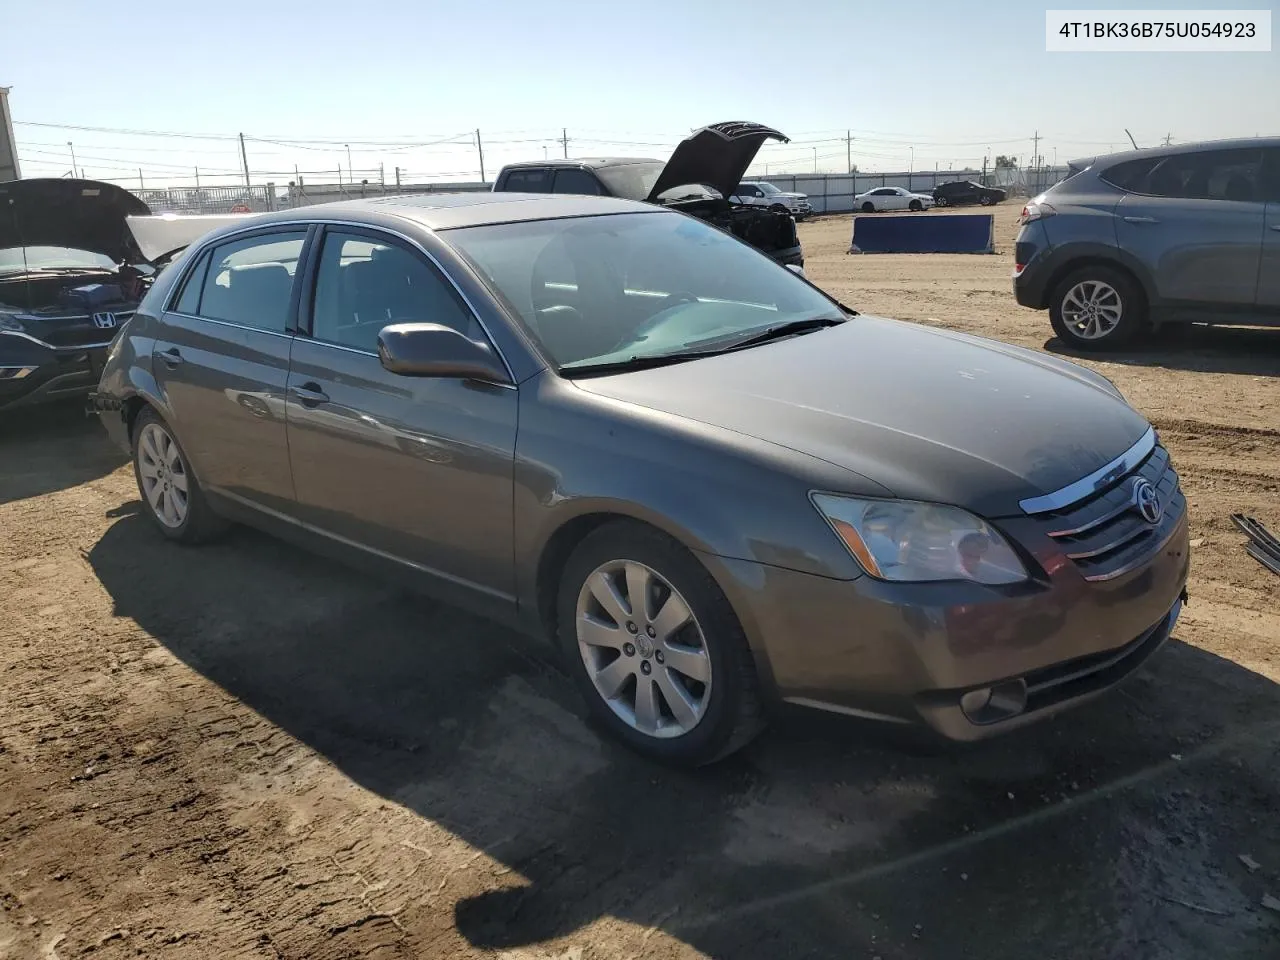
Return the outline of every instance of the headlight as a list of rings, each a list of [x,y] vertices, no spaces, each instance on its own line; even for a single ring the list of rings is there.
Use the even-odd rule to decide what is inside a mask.
[[[1026,580],[1027,571],[1006,540],[982,519],[956,507],[911,501],[868,500],[814,493],[812,500],[860,565],[870,574],[882,580],[916,582],[966,580],[989,585],[1008,584]]]

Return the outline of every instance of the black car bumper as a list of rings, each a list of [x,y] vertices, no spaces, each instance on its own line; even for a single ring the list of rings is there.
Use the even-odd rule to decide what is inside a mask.
[[[791,248],[771,252],[770,256],[783,266],[792,265],[803,267],[804,261],[802,247],[796,246]]]
[[[106,347],[54,349],[33,344],[0,351],[0,410],[5,410],[88,395],[97,386],[107,351]]]

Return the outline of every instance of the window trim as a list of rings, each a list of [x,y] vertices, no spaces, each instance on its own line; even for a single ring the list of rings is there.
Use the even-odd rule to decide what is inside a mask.
[[[552,166],[529,165],[515,168],[508,171],[503,182],[503,191],[518,192],[545,193],[550,196],[553,192],[556,168]],[[546,174],[548,190],[544,191],[531,191],[518,187],[513,189],[510,185],[511,178],[519,174],[539,173]]]
[[[290,338],[295,335],[299,285],[298,281],[304,263],[309,255],[309,245],[313,237],[313,223],[305,221],[289,221],[264,225],[256,225],[213,236],[200,244],[183,274],[170,290],[162,312],[240,330],[257,332]],[[194,272],[203,264],[205,268],[200,283],[204,284],[211,262],[212,252],[221,246],[234,242],[277,233],[298,233],[300,228],[303,235],[303,246],[292,283],[289,305],[287,309],[285,330],[278,331],[242,324],[227,320],[188,313],[176,309],[182,292],[193,279]],[[196,309],[200,309],[203,299],[203,288]]]
[[[603,191],[606,189],[604,184],[590,167],[569,165],[562,165],[552,169],[551,186],[550,194],[555,195],[569,196],[585,194],[559,194],[557,189],[559,177],[562,173],[571,172],[584,174],[594,182],[600,192],[588,195],[597,196],[609,196]]]
[[[1207,149],[1175,151],[1154,158],[1154,165],[1144,176],[1148,179],[1154,171],[1166,161],[1206,154],[1236,152],[1243,153],[1253,151],[1259,154],[1258,187],[1263,188],[1262,179],[1266,169],[1267,148],[1260,146],[1256,147],[1247,146],[1243,147],[1216,147]],[[1221,199],[1206,197],[1174,197],[1127,188],[1117,185],[1107,178],[1108,173],[1122,164],[1116,163],[1097,174],[1098,179],[1127,195],[1180,202],[1239,203],[1267,203],[1265,199],[1260,200],[1256,199],[1244,201]],[[1121,161],[1127,163],[1133,160]]]

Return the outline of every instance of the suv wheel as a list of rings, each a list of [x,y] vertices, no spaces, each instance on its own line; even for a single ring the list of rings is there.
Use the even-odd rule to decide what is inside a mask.
[[[779,213],[790,213],[789,208],[782,204],[772,204],[769,209],[772,211]]]
[[[224,529],[226,523],[213,513],[194,475],[189,471],[187,458],[167,423],[149,406],[140,412],[133,426],[132,448],[135,476],[145,511],[165,537],[184,543],[197,543],[215,536]]]
[[[1097,351],[1120,348],[1132,341],[1144,325],[1146,309],[1141,290],[1128,275],[1107,266],[1090,266],[1074,271],[1061,281],[1054,290],[1050,302],[1050,320],[1055,333],[1068,345],[1082,350]]]
[[[948,206],[948,202],[945,196],[939,196],[935,198],[935,206],[939,207],[943,207]]]
[[[710,763],[746,745],[762,727],[760,700],[751,656],[737,617],[715,581],[691,553],[656,530],[628,520],[605,524],[586,537],[571,556],[561,580],[557,602],[559,640],[570,669],[595,718],[614,735],[639,752],[665,762],[694,766]]]

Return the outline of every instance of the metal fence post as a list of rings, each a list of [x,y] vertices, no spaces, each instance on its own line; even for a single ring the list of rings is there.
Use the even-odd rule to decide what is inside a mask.
[[[275,183],[269,180],[266,186],[267,190],[267,207],[268,211],[274,211],[276,208],[276,194]]]

